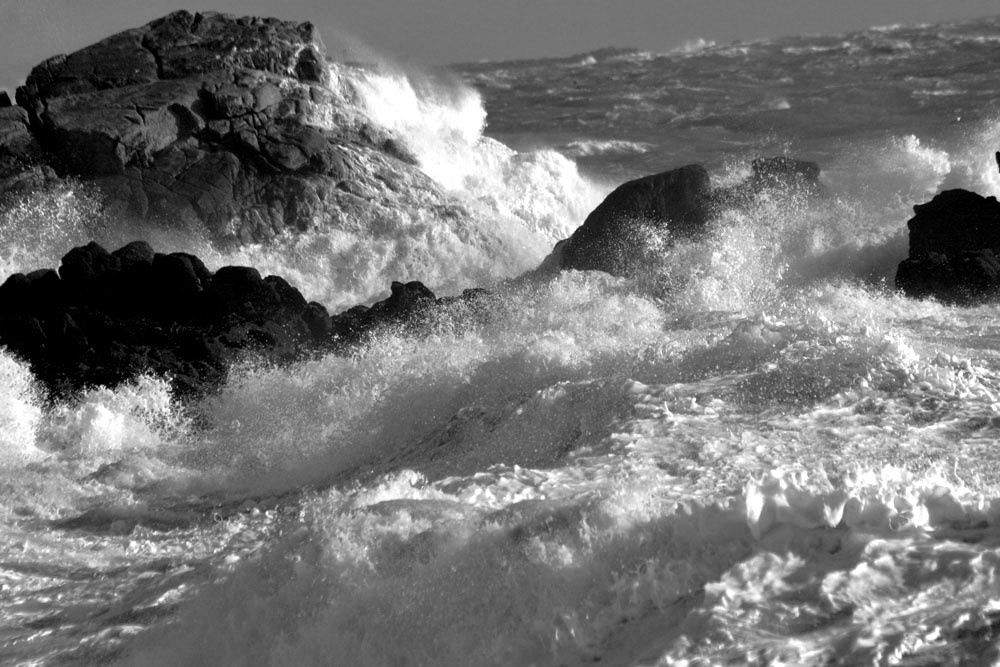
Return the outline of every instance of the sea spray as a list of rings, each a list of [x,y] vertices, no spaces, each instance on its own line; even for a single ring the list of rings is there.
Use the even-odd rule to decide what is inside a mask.
[[[677,54],[598,53],[572,59],[464,66],[478,93],[373,69],[340,69],[341,110],[373,123],[379,99],[429,116],[385,120],[450,199],[427,196],[423,181],[403,182],[371,219],[345,219],[264,245],[220,250],[180,230],[159,248],[196,251],[213,265],[248,264],[281,275],[333,308],[369,300],[394,279],[418,278],[448,292],[515,275],[564,235],[581,178],[571,162],[544,149],[600,137],[650,146],[649,150],[593,154],[585,164],[610,182],[695,161],[706,162],[718,187],[742,180],[750,160],[766,150],[819,161],[830,197],[814,202],[781,192],[720,212],[703,242],[672,244],[648,235],[648,271],[628,279],[578,271],[500,285],[475,303],[445,307],[417,328],[381,330],[348,356],[318,356],[282,367],[238,365],[218,393],[182,406],[157,377],[50,403],[37,393],[27,365],[0,354],[3,465],[0,469],[0,655],[5,662],[160,664],[474,664],[956,663],[995,659],[1000,425],[1000,330],[996,305],[961,308],[903,298],[891,286],[912,205],[953,184],[996,194],[992,155],[997,21],[711,46]],[[91,232],[85,207],[56,197],[21,210],[4,241],[9,271],[49,266]],[[482,106],[490,112],[486,134],[522,150],[517,154],[482,138]],[[365,101],[352,82],[365,81],[382,91]],[[442,161],[437,140],[462,159]]]

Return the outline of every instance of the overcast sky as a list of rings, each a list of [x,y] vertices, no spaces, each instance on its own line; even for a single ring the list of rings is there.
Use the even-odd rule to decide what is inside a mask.
[[[831,33],[877,25],[940,22],[1000,13],[998,0],[276,0],[215,0],[202,7],[178,4],[177,0],[0,0],[0,89],[11,88],[24,79],[30,67],[52,55],[71,52],[115,32],[144,23],[176,9],[206,9],[313,21],[319,26],[331,51],[352,36],[375,50],[401,60],[432,64],[488,59],[565,55],[607,46],[628,46],[663,51],[697,38],[723,42],[802,33]]]

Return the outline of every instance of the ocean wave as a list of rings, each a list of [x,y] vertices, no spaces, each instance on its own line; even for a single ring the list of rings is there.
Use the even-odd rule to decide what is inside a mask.
[[[1000,145],[1000,123],[928,121],[914,108],[869,133],[843,127],[881,107],[883,97],[863,97],[856,70],[883,57],[851,35],[865,55],[807,61],[844,86],[832,97],[798,95],[801,71],[778,70],[769,59],[787,40],[704,48],[761,69],[746,79],[709,80],[696,58],[677,57],[642,70],[640,51],[582,54],[574,62],[620,58],[644,85],[607,84],[588,111],[619,113],[588,136],[614,137],[629,117],[628,139],[580,139],[555,150],[516,151],[487,135],[484,98],[457,81],[380,66],[333,66],[335,107],[314,122],[367,124],[404,144],[423,170],[409,180],[393,173],[390,161],[358,163],[382,189],[344,194],[381,202],[368,217],[351,214],[263,245],[219,249],[183,233],[107,226],[85,187],[35,193],[0,214],[0,263],[8,272],[54,265],[71,245],[122,234],[158,235],[157,248],[197,251],[213,265],[244,264],[287,277],[309,296],[336,307],[369,300],[393,279],[421,279],[445,292],[502,280],[530,267],[584,218],[604,190],[583,178],[569,156],[630,156],[652,172],[693,153],[705,159],[719,188],[741,182],[762,146],[821,160],[825,199],[771,190],[740,206],[719,209],[703,240],[669,243],[657,229],[640,230],[647,270],[629,279],[575,270],[500,283],[480,300],[444,306],[408,331],[381,329],[350,355],[318,355],[280,367],[243,360],[215,394],[183,405],[170,395],[168,378],[143,377],[115,388],[91,388],[69,401],[42,397],[27,365],[0,350],[0,542],[7,660],[171,665],[179,663],[344,664],[634,664],[962,662],[996,656],[1000,523],[998,306],[960,308],[897,295],[891,279],[907,245],[905,222],[913,205],[950,186],[1000,194],[1000,179],[989,146]],[[516,92],[536,97],[574,64],[562,59],[506,66],[500,104],[503,131],[525,131],[535,145],[559,145],[567,134],[533,132],[550,108],[525,108]],[[754,128],[689,136],[691,128],[627,116],[651,91],[701,115],[746,99],[745,112],[789,122],[762,139]],[[821,105],[798,136],[794,120]]]
[[[582,139],[567,143],[559,149],[561,153],[575,158],[609,154],[615,154],[624,155],[645,153],[654,148],[653,144],[642,142],[637,142],[622,140],[610,140]]]
[[[671,53],[690,54],[699,53],[716,46],[716,42],[699,37],[687,40],[682,44],[669,52]]]

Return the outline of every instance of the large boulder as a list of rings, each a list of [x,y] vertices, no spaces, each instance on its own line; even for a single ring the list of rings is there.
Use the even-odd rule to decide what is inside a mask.
[[[557,245],[555,250],[560,268],[583,270],[599,270],[619,275],[629,273],[648,233],[665,233],[675,237],[691,237],[701,233],[709,217],[711,198],[709,173],[700,165],[689,165],[680,168],[627,182],[616,189],[592,212],[570,238]]]
[[[1000,204],[995,197],[985,197],[973,192],[958,189],[940,192],[930,202],[914,206],[915,216],[908,221],[909,237],[909,257],[898,266],[895,285],[906,295],[917,298],[933,297],[946,302],[967,303],[1000,295]]]
[[[709,221],[722,209],[749,206],[763,193],[781,196],[816,196],[824,193],[819,181],[820,168],[816,163],[781,157],[769,157],[752,160],[750,176],[730,188],[713,188],[707,171],[702,165],[694,164],[630,181],[618,187],[592,212],[570,238],[559,242],[542,266],[542,270],[554,268],[603,271],[617,275],[629,275],[642,269],[650,254],[678,239],[696,239],[703,234]]]
[[[0,198],[65,177],[94,182],[104,194],[108,213],[115,218],[207,230],[215,240],[262,241],[288,230],[306,230],[318,220],[334,219],[342,208],[359,206],[359,196],[347,193],[345,183],[367,185],[353,188],[376,199],[384,188],[377,171],[402,172],[430,187],[396,140],[349,113],[328,114],[333,99],[323,43],[312,24],[261,18],[240,18],[222,14],[179,11],[141,27],[123,32],[71,54],[51,58],[33,69],[15,96],[19,106],[0,108]],[[332,115],[345,122],[322,126],[317,119]]]

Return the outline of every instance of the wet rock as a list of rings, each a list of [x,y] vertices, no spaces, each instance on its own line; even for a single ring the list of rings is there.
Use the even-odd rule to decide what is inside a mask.
[[[711,212],[711,190],[708,172],[700,165],[690,165],[627,182],[616,189],[592,212],[570,238],[556,246],[560,269],[599,270],[618,275],[631,274],[646,235],[650,233],[668,234],[673,237],[694,237],[702,232]]]
[[[819,181],[820,169],[816,163],[784,157],[757,158],[752,162],[750,177],[730,188],[712,188],[707,170],[703,166],[695,164],[630,181],[618,187],[592,212],[570,238],[559,242],[539,269],[544,272],[555,269],[599,270],[618,275],[629,275],[642,271],[663,247],[678,239],[696,239],[705,232],[707,224],[720,210],[751,206],[762,193],[789,197],[822,195],[824,191]]]
[[[362,342],[366,335],[385,327],[405,325],[419,325],[423,315],[427,313],[440,302],[430,290],[417,280],[407,283],[395,282],[391,284],[389,297],[369,307],[358,305],[331,318],[332,339],[340,348]]]
[[[321,303],[308,302],[297,289],[280,276],[262,276],[254,267],[226,266],[213,273],[194,255],[184,253],[158,254],[146,242],[137,241],[110,252],[96,243],[74,248],[63,257],[59,271],[48,269],[11,275],[0,286],[0,345],[29,362],[35,374],[54,396],[65,396],[94,385],[114,386],[144,373],[168,377],[179,396],[199,396],[216,389],[225,379],[228,366],[249,354],[272,363],[285,363],[316,353],[347,353],[378,330],[417,331],[435,308],[483,299],[484,290],[467,290],[462,296],[439,300],[421,282],[392,283],[389,297],[370,306],[357,306],[332,317]]]
[[[95,243],[73,249],[64,256],[58,273],[50,268],[11,276],[0,286],[0,344],[30,362],[37,376],[54,394],[66,394],[94,384],[116,384],[144,372],[171,377],[178,392],[200,394],[209,391],[224,379],[226,366],[245,353],[282,361],[329,345],[329,318],[321,306],[308,308],[305,299],[283,279],[271,276],[264,278],[253,268],[227,266],[212,274],[197,257],[186,253],[159,254],[144,242],[133,242],[111,253]]]
[[[59,270],[60,278],[65,282],[82,288],[109,271],[118,269],[118,261],[114,256],[97,243],[91,242],[85,246],[74,248],[63,257]]]
[[[151,268],[155,257],[155,253],[152,247],[147,243],[143,241],[136,241],[128,244],[113,252],[112,255],[117,263],[121,271],[127,274],[140,273],[145,271]]]
[[[942,192],[927,203],[914,206],[915,216],[908,221],[909,237],[909,257],[898,266],[895,285],[906,295],[917,298],[933,297],[946,302],[968,303],[1000,296],[1000,204],[995,197],[986,197],[964,190],[957,189]]]

